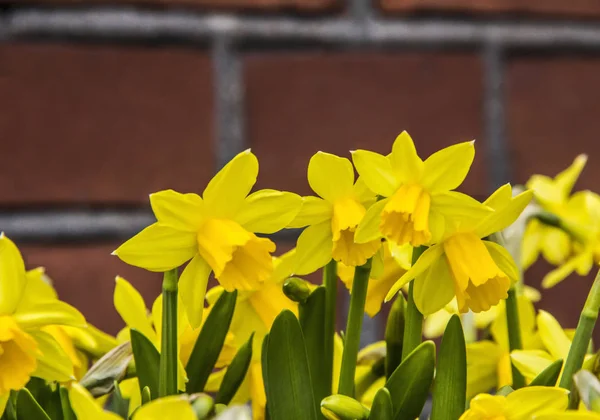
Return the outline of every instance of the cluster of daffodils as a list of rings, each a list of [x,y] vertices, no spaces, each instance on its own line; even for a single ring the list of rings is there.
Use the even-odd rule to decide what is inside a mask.
[[[402,132],[386,155],[364,150],[351,151],[351,159],[319,151],[308,162],[307,179],[314,196],[270,189],[252,191],[258,176],[258,158],[248,150],[237,155],[216,174],[200,195],[166,190],[149,195],[156,221],[112,252],[122,261],[149,271],[165,273],[161,293],[149,308],[134,286],[118,275],[114,284],[114,306],[126,326],[114,338],[87,323],[79,311],[60,300],[43,268],[26,269],[20,251],[6,235],[0,236],[0,412],[2,420],[39,419],[172,419],[183,420],[222,419],[334,419],[411,420],[423,415],[434,420],[497,420],[600,419],[600,356],[590,340],[600,308],[600,276],[592,284],[576,330],[565,329],[551,313],[535,307],[542,294],[525,283],[526,270],[541,256],[556,267],[543,278],[542,287],[552,287],[574,272],[585,276],[600,259],[600,196],[590,191],[571,193],[587,159],[582,155],[554,178],[535,174],[524,187],[501,186],[482,202],[457,190],[468,174],[475,155],[474,142],[458,143],[421,159],[409,134]],[[384,340],[360,348],[363,317],[375,315],[388,311]],[[286,229],[297,238],[296,248],[277,253],[273,234]],[[338,280],[349,290],[348,312],[341,320]],[[322,282],[301,278],[322,271]]]

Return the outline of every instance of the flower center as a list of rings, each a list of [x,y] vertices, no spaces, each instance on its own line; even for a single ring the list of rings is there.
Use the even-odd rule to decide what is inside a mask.
[[[375,240],[361,244],[354,243],[354,233],[366,212],[366,210],[362,204],[356,200],[351,198],[344,198],[336,201],[333,206],[333,214],[331,224],[332,228],[333,244],[332,256],[334,260],[339,261],[348,266],[357,266],[365,264],[367,260],[375,254],[381,245],[381,240]]]
[[[199,254],[210,266],[214,272],[216,278],[226,291],[241,290],[252,290],[258,288],[260,284],[270,277],[273,268],[271,252],[275,251],[275,244],[267,238],[259,238],[253,233],[248,231],[232,220],[224,219],[207,219],[198,231],[197,237]]]
[[[487,311],[491,306],[495,305],[502,299],[506,298],[510,282],[509,278],[499,268],[489,253],[482,240],[472,233],[468,232],[454,235],[444,241],[443,245],[446,258],[450,267],[454,282],[455,291],[460,312],[465,312],[470,309],[475,312]]]
[[[429,230],[429,214],[431,199],[429,193],[425,191],[418,185],[402,185],[390,199],[383,209],[381,217],[380,231],[387,238],[396,244],[401,245],[409,243],[413,246],[420,246],[428,242],[431,238],[431,234]]]
[[[37,364],[35,353],[37,349],[37,343],[32,337],[20,329],[12,317],[8,316],[0,316],[0,395],[3,395],[11,390],[18,390],[24,387],[30,379],[31,374],[35,371]]]

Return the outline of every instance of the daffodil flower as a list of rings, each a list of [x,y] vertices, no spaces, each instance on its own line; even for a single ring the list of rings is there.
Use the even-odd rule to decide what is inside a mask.
[[[11,390],[18,390],[24,387],[32,376],[39,377],[48,381],[70,381],[73,376],[73,367],[70,359],[53,337],[40,329],[49,325],[66,325],[85,326],[85,319],[75,308],[56,299],[47,299],[35,292],[45,287],[40,282],[39,270],[25,271],[24,261],[16,245],[2,233],[0,237],[0,415],[3,413]]]
[[[496,316],[489,327],[493,340],[483,340],[466,344],[467,358],[467,398],[471,398],[478,393],[487,392],[493,389],[499,389],[504,386],[512,384],[512,373],[505,304],[496,307]],[[519,312],[519,327],[524,349],[536,350],[543,348],[539,335],[536,330],[536,322],[535,309],[530,299],[524,295],[518,295],[517,300]]]
[[[123,244],[113,253],[127,263],[152,271],[163,272],[178,267],[191,259],[178,280],[180,291],[191,325],[196,328],[201,324],[203,303],[210,271],[227,291],[257,289],[271,275],[272,269],[271,253],[275,250],[275,245],[270,239],[258,237],[255,233],[271,234],[287,226],[297,214],[301,205],[301,198],[295,194],[271,190],[261,190],[248,195],[256,181],[259,167],[257,158],[248,149],[235,157],[217,173],[207,186],[202,197],[195,194],[182,194],[169,189],[150,195],[150,202],[157,221]]]
[[[298,238],[296,256],[297,265],[295,274],[308,274],[317,270],[333,259],[351,267],[362,265],[377,252],[381,244],[378,239],[359,244],[354,241],[354,233],[370,205],[375,202],[375,195],[367,189],[360,179],[355,183],[354,168],[349,160],[329,153],[317,152],[310,160],[308,167],[308,180],[309,184],[318,197],[312,196],[303,197],[302,207],[296,218],[287,227],[292,228],[301,228],[307,226]]]
[[[532,420],[600,420],[600,413],[589,411],[583,409],[578,411],[561,411],[549,412],[538,415],[533,416]]]
[[[424,161],[418,156],[412,139],[407,132],[403,132],[395,139],[390,156],[385,156],[366,150],[357,150],[352,152],[352,158],[357,171],[369,189],[384,198],[371,206],[358,227],[354,240],[358,243],[368,243],[382,236],[399,245],[410,243],[414,247],[437,242],[443,232],[445,216],[469,216],[485,214],[489,210],[470,197],[454,191],[465,179],[474,158],[474,142],[461,143],[443,149],[435,153]]]
[[[282,310],[289,309],[297,315],[297,304],[288,299],[283,293],[282,288],[283,281],[291,275],[294,269],[296,250],[292,250],[278,258],[273,259],[274,270],[271,277],[261,284],[259,290],[239,292],[230,328],[234,336],[234,345],[239,349],[249,338],[254,331],[252,358],[246,377],[234,397],[231,403],[245,403],[251,399],[254,420],[263,420],[265,411],[266,399],[262,374],[261,361],[262,342],[265,336],[269,331],[276,317]],[[206,391],[216,391],[225,372],[223,368],[219,373],[209,380],[206,387]],[[208,291],[206,298],[210,305],[214,304],[223,291],[223,287],[217,286]]]
[[[528,188],[534,190],[534,198],[541,208],[554,214],[564,219],[568,219],[572,217],[574,206],[569,204],[572,189],[585,165],[587,160],[587,155],[579,155],[569,167],[553,178],[542,175],[533,175],[526,184]],[[554,265],[562,265],[573,252],[573,239],[565,232],[558,228],[546,225],[535,219],[531,219],[526,228],[523,240],[522,253],[523,268],[526,269],[534,263],[540,254],[550,263]]]
[[[529,382],[538,375],[552,363],[557,360],[561,359],[566,362],[572,341],[572,333],[568,330],[564,330],[554,316],[548,312],[540,310],[537,316],[537,324],[540,338],[543,344],[543,348],[539,349],[534,349],[514,350],[511,354],[511,359],[516,368],[520,371]],[[593,355],[590,354],[585,357],[584,368],[588,362],[593,361]]]
[[[154,400],[136,410],[132,417],[132,420],[156,420],[163,419],[196,420],[197,417],[189,402],[187,395],[177,395]],[[69,398],[74,412],[78,419],[95,420],[121,420],[122,418],[115,413],[104,411],[98,403],[84,387],[77,383],[73,383],[69,390]]]
[[[376,269],[371,271],[371,277],[369,281],[365,306],[365,311],[371,318],[379,313],[385,297],[390,288],[394,285],[411,266],[412,246],[406,245],[399,247],[386,241],[382,246],[383,260],[381,264],[383,268],[381,273],[376,273]],[[347,288],[351,291],[352,287],[355,268],[339,263],[337,267],[338,275]]]
[[[483,239],[513,223],[531,199],[532,192],[528,190],[512,198],[512,189],[507,183],[491,195],[481,206],[494,208],[493,212],[484,217],[478,217],[470,220],[464,219],[456,223],[446,223],[445,231],[439,242],[426,250],[411,268],[392,288],[386,297],[386,301],[391,299],[405,284],[414,278],[414,297],[416,305],[423,314],[428,315],[440,310],[456,296],[459,310],[462,314],[470,309],[474,312],[486,311],[506,297],[512,280],[516,282],[520,274],[510,254],[500,245]]]
[[[471,400],[470,407],[460,418],[460,420],[531,420],[532,416],[550,412],[566,410],[568,403],[568,397],[569,391],[561,388],[537,386],[518,389],[505,396],[484,394],[480,394]]]

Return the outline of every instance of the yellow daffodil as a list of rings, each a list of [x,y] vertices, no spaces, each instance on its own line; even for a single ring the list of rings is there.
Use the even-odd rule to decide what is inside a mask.
[[[584,410],[578,411],[560,411],[544,413],[542,414],[533,416],[532,420],[600,420],[600,413]]]
[[[435,338],[442,335],[450,318],[455,314],[459,314],[458,305],[456,299],[454,299],[442,309],[426,317],[424,322],[423,331],[423,335],[428,338]],[[487,327],[498,317],[499,309],[503,307],[505,301],[501,301],[498,305],[492,307],[488,310],[474,314],[474,321],[476,329],[483,329]],[[527,299],[532,302],[537,302],[541,299],[541,295],[539,291],[532,287],[524,285],[523,292]],[[504,314],[504,308],[500,312]]]
[[[273,258],[274,270],[271,278],[263,282],[259,290],[238,293],[237,301],[230,328],[234,336],[235,347],[240,348],[249,338],[254,331],[252,359],[245,379],[234,398],[232,403],[244,403],[251,399],[254,420],[260,420],[264,419],[266,400],[262,375],[261,359],[262,343],[265,336],[269,331],[276,317],[285,309],[290,310],[297,314],[297,304],[288,299],[282,291],[282,282],[292,274],[295,264],[295,249],[277,258]],[[223,291],[223,287],[217,286],[207,292],[207,299],[210,305],[214,304]],[[220,371],[221,377],[216,376],[210,380],[206,387],[206,391],[216,391],[225,372],[224,368]]]
[[[520,389],[512,392],[506,396],[484,394],[480,394],[471,400],[470,407],[460,418],[460,420],[531,420],[532,416],[542,414],[548,412],[554,412],[566,409],[568,404],[568,391],[561,388],[535,386]]]
[[[440,241],[426,250],[412,267],[392,288],[385,299],[390,300],[405,284],[414,278],[414,297],[416,305],[423,314],[428,315],[440,310],[456,296],[459,310],[462,314],[470,309],[476,313],[488,310],[506,296],[512,280],[516,282],[519,276],[519,272],[510,254],[500,245],[483,239],[496,232],[500,231],[515,221],[532,197],[532,191],[526,191],[512,198],[512,188],[508,184],[501,187],[480,206],[493,208],[495,210],[486,216],[469,220],[462,218],[459,222],[447,223]]]
[[[0,416],[4,411],[10,391],[22,389],[33,375],[49,381],[67,381],[73,378],[73,367],[69,358],[51,335],[40,329],[48,325],[68,324],[85,327],[85,319],[75,308],[56,299],[49,299],[40,294],[39,290],[44,288],[38,270],[26,272],[23,259],[16,245],[2,233],[0,237]]]
[[[498,305],[496,316],[489,329],[494,340],[484,340],[467,344],[467,397],[470,398],[479,393],[487,392],[493,389],[499,389],[504,386],[512,384],[512,374],[505,305]],[[518,299],[520,333],[521,333],[523,348],[528,349],[538,349],[542,347],[539,336],[536,331],[536,320],[534,307],[530,300],[524,295],[520,295]]]
[[[382,236],[399,245],[410,243],[414,247],[435,242],[443,234],[445,216],[469,216],[485,214],[489,209],[481,206],[471,197],[454,191],[465,179],[474,158],[474,142],[461,143],[443,149],[435,153],[424,161],[417,155],[413,141],[407,132],[403,132],[395,139],[390,156],[384,156],[374,152],[363,150],[352,151],[352,156],[355,167],[369,189],[384,198],[371,206],[357,229],[355,241],[359,243],[368,243]]]
[[[124,278],[117,276],[114,293],[114,306],[126,324],[126,328],[119,333],[118,337],[120,342],[129,341],[129,329],[134,328],[147,337],[160,352],[161,347],[162,319],[162,294],[153,302],[151,314],[147,309],[140,293]],[[178,389],[184,390],[187,379],[184,367],[187,363],[202,327],[192,328],[181,305],[178,305],[178,334],[179,356]],[[132,378],[121,382],[123,395],[130,399],[130,414],[142,403],[137,378]],[[215,367],[221,368],[232,360],[236,350],[232,333],[228,333],[222,350]]]
[[[196,415],[189,402],[187,395],[177,395],[154,400],[136,410],[132,417],[132,420],[158,420],[167,419],[190,420],[196,420]],[[77,383],[73,383],[69,390],[69,398],[74,412],[78,419],[93,420],[121,420],[121,417],[114,413],[104,411],[99,404],[84,387]]]
[[[572,340],[572,333],[568,330],[564,330],[554,316],[545,311],[540,310],[537,316],[537,323],[539,334],[543,347],[538,349],[532,349],[516,350],[511,353],[512,362],[529,382],[555,361],[561,359],[566,362]],[[593,355],[590,354],[586,356],[584,365],[593,359]]]
[[[192,327],[198,327],[201,321],[203,304],[210,271],[227,291],[257,289],[271,275],[272,269],[271,253],[275,250],[275,245],[270,239],[258,237],[255,233],[271,234],[287,226],[297,214],[301,205],[301,198],[295,194],[270,190],[261,190],[248,195],[256,181],[259,167],[257,158],[248,150],[237,155],[215,175],[204,191],[202,197],[195,194],[182,194],[169,189],[150,195],[150,202],[157,221],[123,244],[113,253],[127,263],[153,271],[161,272],[173,269],[191,260],[184,270],[179,280],[180,293]]]
[[[380,310],[386,294],[396,281],[409,269],[411,264],[412,248],[409,244],[399,247],[388,242],[382,246],[383,254],[383,272],[376,276],[375,270],[371,271],[371,278],[369,281],[365,307],[365,311],[370,317],[374,317]],[[340,263],[337,265],[338,275],[347,288],[351,291],[352,287],[354,272],[354,267],[350,267]]]
[[[569,167],[553,178],[542,175],[533,175],[527,183],[527,187],[533,190],[536,201],[544,210],[551,212],[562,218],[570,218],[573,208],[569,204],[571,191],[586,163],[587,155],[579,155]],[[565,232],[558,228],[545,225],[536,219],[531,219],[527,225],[523,240],[522,251],[522,258],[523,268],[527,269],[542,254],[547,261],[554,265],[562,265],[573,251],[572,238]]]
[[[351,267],[362,265],[377,252],[381,244],[378,239],[359,244],[354,242],[354,233],[370,205],[375,202],[375,195],[367,189],[360,179],[355,183],[354,168],[348,159],[319,151],[310,160],[308,167],[308,182],[312,189],[318,196],[302,197],[302,207],[297,216],[288,227],[299,228],[307,226],[298,238],[295,273],[300,275],[312,273],[333,259]]]
[[[569,211],[569,215],[562,221],[576,237],[577,241],[573,243],[572,251],[567,260],[561,265],[546,275],[542,281],[542,287],[547,288],[552,287],[564,279],[574,271],[581,275],[587,275],[595,263],[600,263],[600,196],[594,192],[588,191],[581,191],[574,194],[569,200],[567,204]]]

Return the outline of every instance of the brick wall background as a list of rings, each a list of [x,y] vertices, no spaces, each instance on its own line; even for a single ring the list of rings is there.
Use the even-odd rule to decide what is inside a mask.
[[[480,198],[505,181],[524,182],[532,172],[555,175],[579,153],[587,152],[591,159],[577,188],[597,188],[600,156],[598,110],[600,59],[600,4],[594,0],[551,1],[327,0],[68,0],[0,1],[0,228],[20,244],[29,267],[44,265],[63,299],[81,308],[90,321],[114,333],[122,326],[112,306],[113,280],[117,273],[132,281],[150,302],[161,288],[158,276],[127,266],[108,254],[122,241],[150,222],[147,194],[165,188],[198,193],[221,164],[238,151],[251,146],[261,163],[258,186],[309,192],[306,176],[307,160],[317,149],[340,154],[359,147],[385,152],[399,131],[409,130],[423,156],[452,143],[477,138],[477,157],[463,190]],[[571,278],[545,294],[540,306],[551,309],[565,326],[574,327],[592,278]],[[539,262],[526,279],[535,286],[549,267]],[[282,250],[293,244],[293,236],[279,237]],[[375,336],[381,332],[371,323]]]

